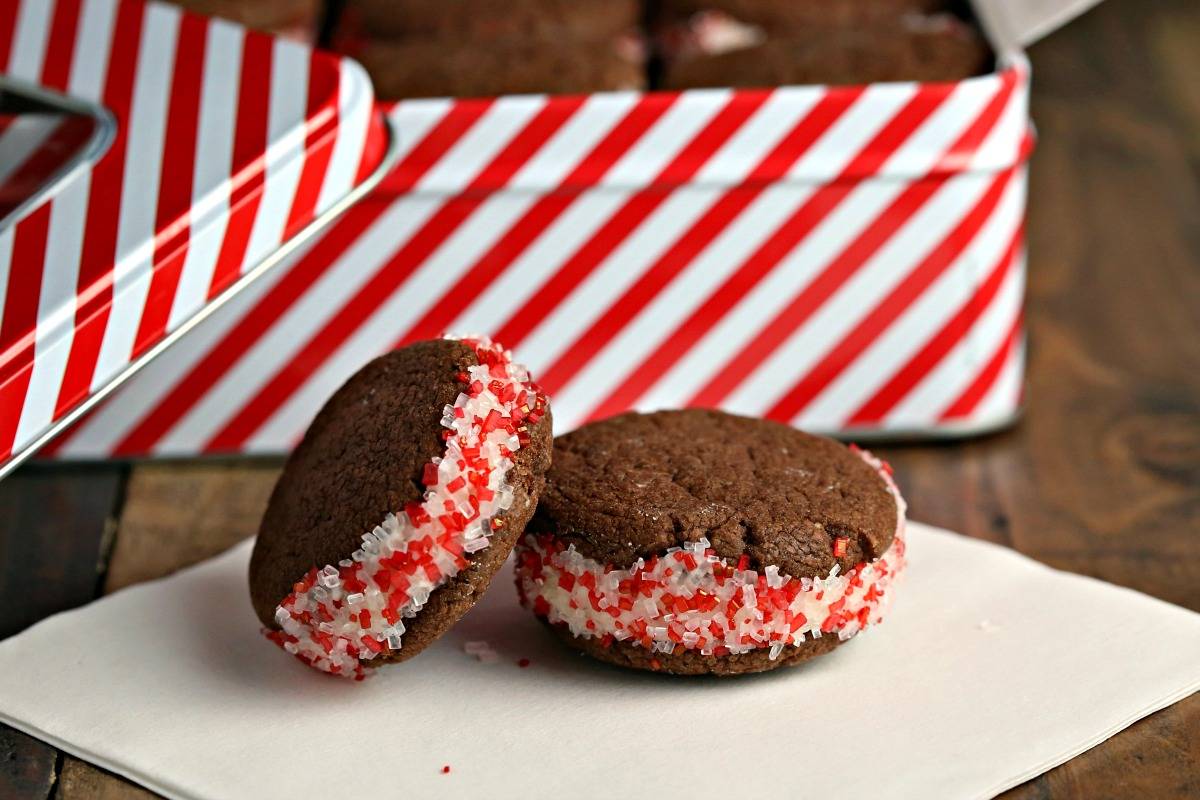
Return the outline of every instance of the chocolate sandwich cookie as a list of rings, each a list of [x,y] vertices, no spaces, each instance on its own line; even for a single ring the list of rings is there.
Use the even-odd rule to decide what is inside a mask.
[[[904,504],[885,464],[861,451],[772,422],[701,409],[623,415],[585,426],[555,440],[553,463],[536,514],[517,547],[517,586],[521,601],[571,646],[601,660],[623,666],[679,674],[733,674],[762,671],[801,662],[827,652],[881,619],[891,599],[893,581],[904,565]]]
[[[947,0],[662,0],[662,16],[668,19],[678,19],[709,11],[718,11],[742,22],[762,27],[772,34],[807,31],[813,28],[826,28],[838,26],[859,26],[893,19],[904,14],[922,14],[945,10],[952,4]]]
[[[447,43],[486,45],[506,41],[532,40],[551,41],[611,38],[636,28],[641,12],[638,0],[441,0],[435,3],[428,0],[347,0],[342,24],[365,35],[382,38],[412,37],[441,40]]]
[[[364,668],[411,658],[440,636],[472,606],[503,563],[534,511],[550,459],[551,423],[545,395],[504,349],[484,339],[464,338],[420,342],[375,359],[352,377],[328,400],[289,459],[272,493],[252,555],[249,574],[251,601],[271,640],[313,667],[336,675],[363,678]]]
[[[350,52],[368,70],[379,98],[388,99],[423,97],[476,97],[526,93],[574,93],[645,88],[643,47],[634,39],[633,38],[549,42],[530,40],[519,40],[478,47],[432,40],[373,40],[361,43]]]
[[[664,88],[679,89],[715,86],[746,87],[821,84],[843,85],[895,81],[939,82],[961,80],[987,72],[992,67],[992,54],[985,41],[971,26],[948,14],[925,17],[905,17],[890,23],[859,27],[816,28],[785,34],[753,37],[739,27],[737,41],[748,45],[705,52],[703,45],[679,47],[679,55],[667,61],[663,76]],[[732,41],[732,35],[705,30],[702,36],[682,37],[682,41]],[[707,19],[703,23],[709,28],[722,23]]]
[[[175,4],[197,13],[232,20],[250,28],[306,42],[312,42],[315,38],[323,6],[321,0],[170,0]]]

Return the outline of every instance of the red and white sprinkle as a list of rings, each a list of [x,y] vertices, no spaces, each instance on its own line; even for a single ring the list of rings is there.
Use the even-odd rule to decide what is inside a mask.
[[[824,635],[837,635],[842,641],[881,621],[891,601],[893,582],[905,565],[905,506],[886,464],[855,447],[855,451],[879,472],[897,503],[897,525],[892,545],[877,559],[859,564],[843,575],[837,565],[824,577],[794,577],[781,574],[777,566],[769,565],[761,573],[747,568],[744,555],[736,564],[717,556],[706,538],[618,570],[588,558],[550,536],[528,534],[518,546],[517,583],[523,605],[550,622],[566,625],[574,636],[631,642],[654,652],[672,653],[677,647],[719,657],[768,647],[772,661],[785,649]]]
[[[523,366],[512,362],[510,353],[482,336],[460,339],[474,350],[479,363],[457,377],[465,386],[452,405],[446,405],[441,423],[447,430],[446,452],[424,467],[425,498],[387,516],[376,528],[363,534],[361,547],[336,565],[316,566],[295,585],[292,593],[277,607],[275,619],[281,629],[266,632],[267,637],[307,664],[332,674],[360,679],[366,675],[362,662],[401,648],[405,620],[418,614],[434,591],[468,565],[470,554],[488,547],[493,518],[513,505],[513,493],[505,479],[515,453],[529,441],[529,428],[545,414],[546,400]]]

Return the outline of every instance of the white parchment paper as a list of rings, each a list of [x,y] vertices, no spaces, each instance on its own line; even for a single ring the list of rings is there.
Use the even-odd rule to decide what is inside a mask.
[[[765,675],[728,679],[687,679],[622,671],[572,655],[517,605],[510,572],[498,577],[481,603],[449,635],[420,656],[359,685],[307,669],[262,639],[246,593],[248,542],[202,565],[46,620],[0,645],[0,720],[172,797],[722,797],[986,797],[1017,784],[1093,746],[1138,719],[1200,689],[1200,614],[1090,579],[1054,571],[1006,549],[914,523],[910,538],[910,564],[888,621],[812,664]],[[486,640],[501,657],[487,664],[463,652],[466,641]]]

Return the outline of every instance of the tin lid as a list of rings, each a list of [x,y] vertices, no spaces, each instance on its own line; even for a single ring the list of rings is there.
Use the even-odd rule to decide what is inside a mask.
[[[1018,49],[1031,44],[1097,4],[1101,0],[973,0],[973,5],[992,42],[1002,49]]]
[[[20,212],[22,206],[36,201],[38,193],[66,169],[88,144],[100,128],[90,115],[43,111],[21,111],[10,114],[0,110],[0,228],[8,218]]]
[[[0,222],[0,474],[161,349],[205,311],[245,285],[360,190],[384,159],[388,137],[382,118],[373,112],[373,92],[364,72],[353,62],[161,3],[136,0],[21,0],[0,6],[0,88],[89,116],[97,124],[88,144],[70,164],[43,171],[50,180]]]

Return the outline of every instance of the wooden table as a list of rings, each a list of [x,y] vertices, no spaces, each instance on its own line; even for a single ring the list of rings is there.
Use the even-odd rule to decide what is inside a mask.
[[[1041,134],[1032,172],[1029,230],[1031,256],[1028,315],[1031,334],[1027,416],[1015,430],[972,442],[878,448],[895,465],[915,518],[1008,545],[1054,566],[1088,574],[1200,611],[1200,273],[1200,4],[1192,0],[1111,0],[1034,48],[1034,116]],[[131,583],[156,577],[212,555],[253,532],[278,468],[277,463],[210,463],[29,467],[0,484],[0,638],[16,633],[41,618]],[[1129,728],[1104,744],[1009,793],[1013,798],[1200,797],[1200,696],[1194,696]],[[150,793],[0,725],[0,798],[139,798]]]

